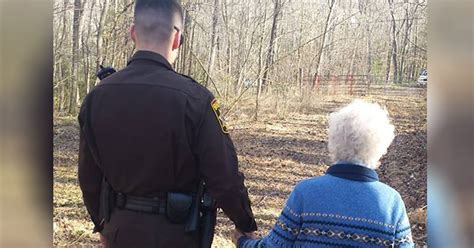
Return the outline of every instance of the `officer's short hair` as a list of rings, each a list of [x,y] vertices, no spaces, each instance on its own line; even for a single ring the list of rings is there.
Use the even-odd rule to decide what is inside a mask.
[[[183,9],[179,2],[175,0],[136,0],[134,12],[134,22],[138,36],[143,40],[147,42],[166,42],[169,38],[174,29],[174,20],[177,16],[179,20],[183,20]]]

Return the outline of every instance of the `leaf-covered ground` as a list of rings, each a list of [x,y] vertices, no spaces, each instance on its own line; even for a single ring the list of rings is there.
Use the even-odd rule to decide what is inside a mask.
[[[327,126],[327,115],[352,100],[352,97],[322,97],[307,104],[303,101],[291,103],[286,106],[284,112],[272,110],[269,103],[267,109],[263,109],[258,122],[253,122],[249,110],[242,108],[228,121],[233,130],[231,134],[238,152],[241,169],[247,177],[246,183],[253,205],[253,209],[260,229],[258,233],[264,236],[275,222],[288,195],[296,183],[305,178],[322,175],[330,163],[326,146]],[[425,89],[411,89],[405,94],[401,94],[361,98],[380,103],[386,106],[396,127],[397,135],[387,154],[383,159],[379,173],[381,180],[399,191],[404,199],[412,225],[415,243],[420,247],[426,246],[426,165],[427,161],[426,94]],[[77,175],[78,128],[74,118],[55,117],[54,138],[54,244],[59,247],[98,246],[98,236],[91,234],[92,227],[87,214],[78,185]],[[233,247],[229,237],[233,227],[223,214],[219,213],[214,247]]]

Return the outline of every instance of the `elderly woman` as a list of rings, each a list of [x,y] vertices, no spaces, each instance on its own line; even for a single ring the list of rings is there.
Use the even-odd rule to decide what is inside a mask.
[[[376,104],[357,100],[329,116],[329,135],[328,146],[331,157],[334,162],[323,176],[308,179],[301,182],[296,185],[275,225],[268,236],[260,239],[256,239],[236,231],[234,235],[234,241],[238,247],[397,247],[413,247],[410,226],[404,203],[399,193],[389,186],[379,181],[378,175],[375,171],[379,165],[379,160],[386,152],[394,137],[394,127],[390,122],[387,111]]]

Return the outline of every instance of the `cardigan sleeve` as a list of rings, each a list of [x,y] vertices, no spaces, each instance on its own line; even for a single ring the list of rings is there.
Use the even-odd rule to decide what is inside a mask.
[[[292,247],[298,235],[302,225],[301,214],[303,210],[303,207],[301,195],[299,191],[297,186],[290,195],[276,223],[268,235],[259,239],[252,239],[245,237],[240,238],[236,247],[247,248],[272,247]]]
[[[396,226],[395,235],[395,247],[405,248],[409,248],[414,247],[412,236],[411,228],[406,210],[406,209],[405,205],[403,201],[400,196],[400,198],[398,210],[398,222]]]

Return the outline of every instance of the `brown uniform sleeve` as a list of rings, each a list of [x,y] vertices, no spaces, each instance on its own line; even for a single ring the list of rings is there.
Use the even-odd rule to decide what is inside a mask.
[[[245,232],[249,232],[257,230],[257,226],[251,209],[247,189],[244,184],[244,175],[238,169],[238,160],[234,146],[230,137],[222,128],[217,115],[211,107],[211,98],[207,105],[199,127],[196,139],[197,154],[199,162],[200,172],[204,178],[210,195],[216,199],[218,207],[223,209],[224,213],[233,221],[237,228]]]
[[[86,109],[86,100],[84,102],[79,115],[80,133],[79,158],[78,169],[78,175],[79,183],[83,196],[84,203],[95,226],[93,232],[100,232],[102,228],[100,224],[99,210],[100,202],[100,194],[103,175],[101,170],[96,163],[93,157],[89,142],[86,137],[86,132],[85,134],[87,117],[85,113]]]

